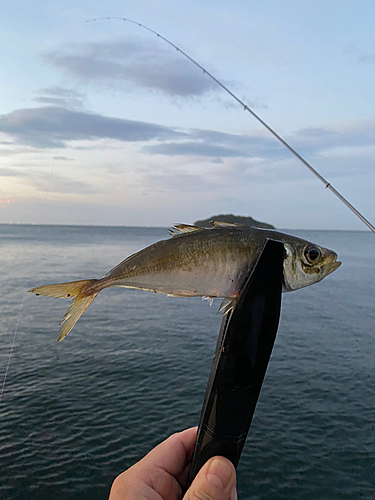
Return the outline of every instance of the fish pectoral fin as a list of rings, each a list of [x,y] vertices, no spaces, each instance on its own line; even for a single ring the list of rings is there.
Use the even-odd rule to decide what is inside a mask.
[[[237,302],[237,297],[231,297],[229,298],[225,298],[223,299],[217,312],[217,314],[221,313],[221,311],[223,316],[224,316],[230,312],[235,306]]]
[[[206,300],[208,301],[210,306],[212,306],[214,298],[215,297],[206,296],[202,296],[202,300]]]
[[[168,232],[172,237],[177,236],[188,233],[199,231],[203,231],[205,229],[200,227],[192,225],[182,224],[177,224],[168,229]]]
[[[210,221],[210,223],[214,228],[227,227],[247,227],[242,224],[236,223],[227,222],[223,221]]]

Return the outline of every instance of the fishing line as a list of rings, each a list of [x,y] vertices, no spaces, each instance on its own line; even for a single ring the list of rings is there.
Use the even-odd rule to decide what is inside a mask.
[[[9,370],[11,358],[13,353],[17,334],[20,320],[22,313],[26,294],[23,294],[20,306],[18,313],[15,330],[13,336],[10,352],[9,354],[5,372],[1,390],[0,395],[0,403],[1,403],[3,395],[5,389],[5,385]],[[28,282],[29,280],[27,279],[25,285],[26,290],[27,288]]]
[[[286,141],[244,102],[225,85],[195,60],[171,41],[153,29],[143,24],[128,18],[116,16],[112,16],[110,17],[103,17],[86,20],[86,22],[90,22],[104,20],[122,20],[136,25],[154,34],[161,39],[174,48],[201,70],[218,85],[243,107],[244,110],[248,112],[259,122],[280,142],[306,167],[334,194],[364,223],[367,227],[375,233],[375,227],[342,195],[308,162]]]
[[[14,349],[19,327],[20,320],[22,315],[26,293],[23,293],[17,318],[11,346],[6,367],[0,394],[0,404],[3,397],[6,382],[9,370],[10,364]],[[42,204],[43,206],[47,203],[48,197],[50,193],[52,176],[53,176],[56,159],[54,155],[51,170],[49,174],[47,186],[45,192],[44,199]],[[29,287],[28,286],[30,278],[27,277],[24,286],[26,291]],[[39,225],[36,235],[36,240],[40,239],[39,238],[41,228]]]

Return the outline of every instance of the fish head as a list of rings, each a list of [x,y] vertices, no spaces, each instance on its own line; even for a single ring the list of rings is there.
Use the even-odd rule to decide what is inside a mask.
[[[341,262],[337,260],[337,254],[333,251],[313,243],[300,239],[291,239],[284,242],[285,253],[284,260],[284,291],[291,291],[311,285],[320,281],[340,267]]]

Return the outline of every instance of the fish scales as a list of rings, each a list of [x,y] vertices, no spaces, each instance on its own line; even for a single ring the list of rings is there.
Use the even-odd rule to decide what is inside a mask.
[[[101,281],[103,285],[112,286],[121,286],[151,290],[156,288],[159,293],[180,296],[189,296],[198,295],[214,297],[222,297],[233,296],[238,292],[243,279],[248,273],[254,262],[254,257],[258,254],[264,240],[256,242],[245,233],[238,231],[220,231],[216,230],[185,234],[175,237],[170,240],[158,242],[128,258],[111,271]]]

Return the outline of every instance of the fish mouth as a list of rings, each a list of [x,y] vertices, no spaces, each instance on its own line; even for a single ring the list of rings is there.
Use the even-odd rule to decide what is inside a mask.
[[[332,273],[341,266],[342,262],[340,261],[334,261],[331,265],[330,271],[329,269],[327,276],[328,275]]]

